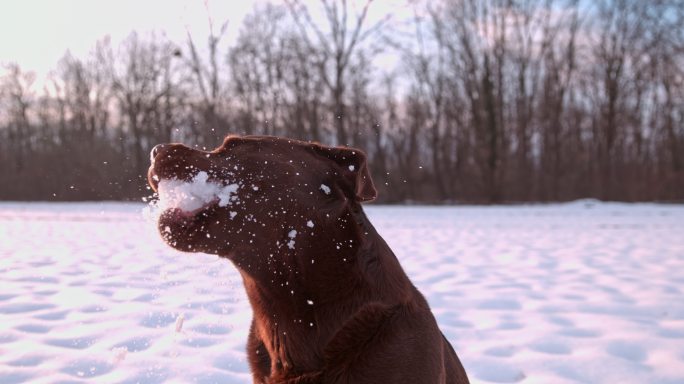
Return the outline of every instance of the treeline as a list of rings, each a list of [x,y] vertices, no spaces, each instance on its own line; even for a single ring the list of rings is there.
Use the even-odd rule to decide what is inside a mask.
[[[189,33],[186,42],[173,42],[160,35],[132,35],[116,48],[106,39],[97,42],[90,57],[80,58],[66,54],[42,89],[36,89],[34,76],[11,63],[0,80],[0,199],[29,200],[137,199],[148,193],[144,181],[150,147],[162,142],[181,142],[210,150],[227,134],[269,134],[363,148],[368,153],[373,174],[383,202],[480,202],[559,201],[589,197],[607,200],[642,201],[681,201],[684,196],[684,4],[681,0],[603,0],[588,3],[577,0],[445,0],[413,5],[411,17],[391,16],[370,20],[369,11],[378,4],[323,0],[317,10],[292,0],[283,3],[259,5],[243,22],[239,35],[227,40],[225,26],[209,21],[210,35],[206,44],[199,44]]]

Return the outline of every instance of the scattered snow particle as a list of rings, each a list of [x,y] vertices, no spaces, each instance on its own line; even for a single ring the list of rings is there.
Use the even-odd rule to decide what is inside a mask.
[[[309,305],[313,305],[315,303],[311,300],[307,300],[307,304]]]
[[[327,195],[328,195],[332,192],[331,191],[330,187],[324,184],[321,184],[320,189]]]
[[[289,240],[287,244],[288,248],[293,249],[294,249],[295,242],[294,238],[296,237],[297,233],[297,231],[293,229],[288,233],[288,237],[292,240]]]
[[[113,364],[116,364],[124,360],[126,357],[128,350],[126,346],[121,346],[123,347],[116,347],[112,349],[113,356],[111,360]]]
[[[180,314],[177,318],[175,324],[175,331],[177,332],[181,332],[184,320],[184,314]]]
[[[351,171],[354,171],[355,170],[355,166],[353,165],[351,165],[347,168]]]
[[[314,227],[314,224],[312,220],[308,220],[307,223],[307,227],[312,228]]]
[[[235,211],[231,211],[229,212],[230,216],[230,219],[233,219],[237,214],[237,212]]]

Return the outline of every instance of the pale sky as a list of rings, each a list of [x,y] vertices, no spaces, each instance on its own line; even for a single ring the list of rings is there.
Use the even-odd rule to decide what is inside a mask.
[[[25,71],[35,71],[39,78],[46,76],[48,72],[56,68],[58,62],[68,49],[76,57],[85,58],[94,47],[97,40],[109,35],[115,45],[135,30],[140,32],[163,31],[173,42],[182,43],[186,38],[186,27],[190,30],[199,45],[203,45],[208,32],[207,15],[203,0],[118,0],[114,1],[96,0],[0,0],[0,65],[16,61]],[[237,36],[243,18],[256,4],[266,0],[239,1],[231,0],[208,0],[208,5],[217,29],[224,20],[230,20],[226,38],[229,42]],[[383,0],[372,3],[369,22],[388,12],[410,12],[403,0]],[[306,0],[303,2],[317,4],[318,0]]]
[[[115,44],[135,30],[145,32],[153,30],[164,31],[171,40],[178,42],[184,42],[186,34],[186,26],[202,43],[207,33],[207,14],[202,0],[120,0],[114,1],[92,0],[0,0],[0,63],[17,62],[23,69],[35,71],[41,75],[56,67],[58,61],[69,49],[76,57],[85,57],[93,48],[97,40],[109,34]],[[234,36],[238,31],[241,20],[254,6],[255,1],[210,1],[209,6],[216,23],[220,25],[223,20],[230,19],[228,34]]]

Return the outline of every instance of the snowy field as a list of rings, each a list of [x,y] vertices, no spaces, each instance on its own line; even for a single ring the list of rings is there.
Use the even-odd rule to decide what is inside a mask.
[[[575,203],[570,204],[503,207],[367,207],[371,220],[395,251],[411,279],[427,297],[441,327],[459,355],[473,383],[684,383],[684,206]],[[140,213],[142,204],[34,204],[0,203],[0,383],[160,383],[164,382],[245,383],[251,382],[243,352],[251,314],[238,274],[229,262],[209,255],[181,254],[166,247]]]

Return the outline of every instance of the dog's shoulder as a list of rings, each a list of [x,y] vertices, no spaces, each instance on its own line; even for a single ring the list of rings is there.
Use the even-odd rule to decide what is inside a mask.
[[[344,323],[342,327],[333,337],[325,348],[325,357],[329,361],[347,360],[356,357],[348,351],[363,351],[363,346],[369,343],[381,333],[380,330],[395,313],[399,309],[379,302],[374,302],[366,304],[362,307]]]

